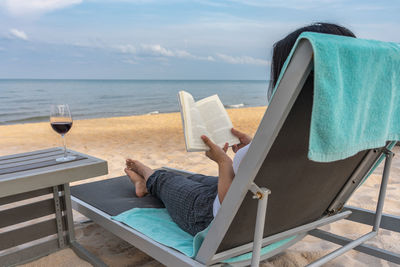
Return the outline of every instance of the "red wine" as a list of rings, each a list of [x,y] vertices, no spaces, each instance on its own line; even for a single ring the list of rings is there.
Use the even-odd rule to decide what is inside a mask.
[[[61,134],[65,134],[69,131],[72,126],[72,122],[52,122],[51,125],[53,129],[54,130],[58,133]]]

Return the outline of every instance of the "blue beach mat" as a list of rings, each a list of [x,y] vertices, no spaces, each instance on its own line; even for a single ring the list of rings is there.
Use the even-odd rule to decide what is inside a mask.
[[[300,40],[305,39],[310,41],[313,49],[314,65],[314,97],[310,130],[308,158],[313,161],[326,162],[343,159],[353,155],[362,150],[384,146],[387,140],[400,140],[400,44],[360,39],[335,35],[306,32],[301,34],[283,67],[275,89],[279,83],[295,49]]]

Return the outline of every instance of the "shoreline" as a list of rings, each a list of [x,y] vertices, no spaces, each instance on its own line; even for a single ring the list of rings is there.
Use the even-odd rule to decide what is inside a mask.
[[[153,111],[141,114],[121,115],[106,117],[93,117],[74,119],[74,117],[72,113],[73,121],[79,121],[86,120],[99,119],[104,119],[117,118],[130,117],[143,116],[150,115],[167,114],[176,113],[180,113],[180,110],[161,112],[163,111],[155,110]],[[0,122],[0,127],[3,126],[17,125],[24,124],[31,124],[47,122],[49,121],[49,116],[37,116],[43,118],[45,117],[48,118],[47,120],[29,121],[29,117],[27,120],[21,119],[22,120],[10,121],[13,123],[4,122]],[[253,108],[266,108],[266,105],[256,106],[241,106],[245,104],[242,103],[237,103],[239,104],[225,105],[224,106],[226,110],[230,110]],[[234,107],[234,106],[238,106],[239,107]]]
[[[183,82],[190,81],[213,81],[217,82],[222,81],[220,82],[233,81],[265,81],[269,82],[271,80],[265,79],[121,79],[109,79],[87,78],[78,79],[74,78],[53,78],[55,79],[49,78],[0,78],[0,81],[16,81],[20,80],[25,81],[29,81],[33,80],[44,81],[48,80],[49,81],[175,81],[173,82],[180,81],[185,81]]]

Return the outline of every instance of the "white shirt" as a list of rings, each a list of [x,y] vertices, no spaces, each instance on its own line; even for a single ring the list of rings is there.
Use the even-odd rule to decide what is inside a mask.
[[[239,165],[243,158],[247,153],[248,150],[250,146],[250,144],[247,145],[237,151],[233,160],[233,168],[235,175],[236,175]],[[221,205],[220,202],[218,195],[218,193],[213,203],[213,216],[215,217]]]

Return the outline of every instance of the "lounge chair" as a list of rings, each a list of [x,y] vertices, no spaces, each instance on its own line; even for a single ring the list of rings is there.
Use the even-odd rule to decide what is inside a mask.
[[[259,261],[274,256],[310,234],[344,246],[314,262],[311,266],[319,266],[349,250],[353,249],[400,264],[400,255],[363,244],[364,242],[377,235],[379,228],[400,232],[400,217],[382,214],[383,205],[392,156],[391,149],[396,142],[387,142],[385,146],[363,150],[345,159],[326,163],[314,162],[307,158],[313,99],[313,91],[310,73],[313,67],[313,48],[308,40],[304,39],[299,42],[283,75],[246,156],[241,163],[235,178],[195,257],[191,258],[171,248],[158,243],[140,232],[110,218],[129,209],[140,207],[163,207],[162,203],[150,196],[135,198],[131,183],[126,176],[72,187],[73,208],[111,232],[167,266],[203,266],[228,264],[240,266],[250,264],[250,259],[232,263],[225,260],[252,251],[251,266],[258,266]],[[385,158],[385,164],[377,208],[375,212],[344,206],[345,203],[381,160]],[[372,225],[372,231],[358,239],[351,240],[322,231],[316,228],[340,220],[346,219]],[[261,248],[282,240],[286,241],[261,255]]]

